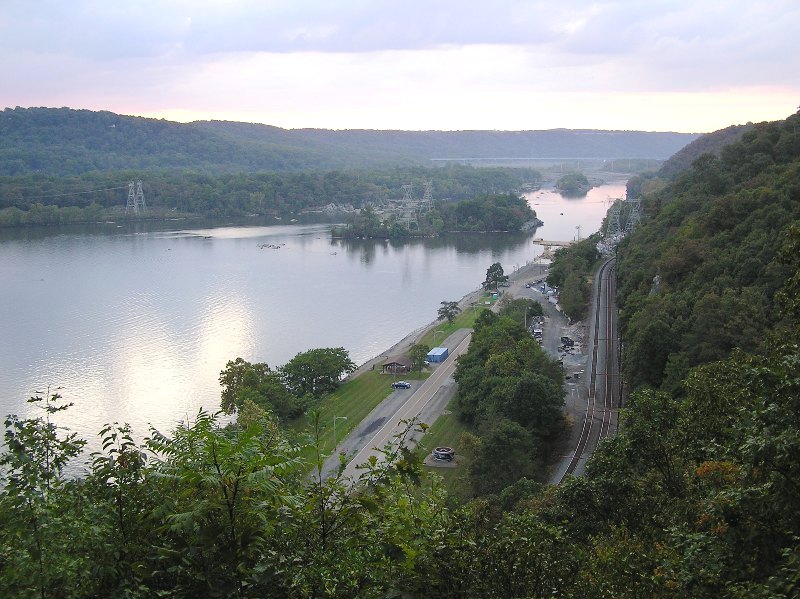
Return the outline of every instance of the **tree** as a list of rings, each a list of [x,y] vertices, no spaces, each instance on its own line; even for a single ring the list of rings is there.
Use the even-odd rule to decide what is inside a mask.
[[[0,572],[6,570],[0,591],[14,589],[16,596],[56,597],[67,581],[66,570],[72,558],[64,538],[71,523],[62,519],[62,510],[66,507],[59,502],[67,499],[58,493],[66,483],[62,473],[65,466],[80,453],[85,441],[78,439],[76,433],[61,434],[58,426],[51,419],[52,415],[67,409],[73,404],[61,404],[61,395],[46,393],[29,398],[29,403],[40,404],[46,416],[21,420],[14,416],[5,418],[5,451],[0,457],[0,500],[3,536],[11,538],[12,544],[10,550],[3,542],[0,546],[2,557]]]
[[[303,402],[298,398],[293,396],[286,387],[279,372],[271,370],[266,363],[249,363],[240,357],[227,363],[226,367],[220,374],[219,382],[222,386],[221,399],[221,409],[226,413],[231,414],[241,411],[247,401],[251,401],[262,409],[273,413],[281,419],[289,419],[297,417],[303,412]]]
[[[299,353],[280,369],[281,376],[289,391],[298,397],[309,396],[318,399],[336,389],[342,376],[355,370],[356,366],[351,360],[347,351],[343,347],[337,348],[319,348]]]
[[[409,351],[409,356],[412,362],[414,370],[422,371],[425,361],[430,350],[430,347],[426,344],[414,344]]]
[[[559,303],[565,313],[570,319],[575,320],[582,318],[585,313],[591,291],[590,286],[587,281],[576,272],[571,272],[567,276],[562,287],[559,289]]]
[[[440,320],[447,320],[449,324],[452,324],[457,314],[461,311],[458,305],[458,302],[452,301],[442,301],[441,306],[438,311],[438,316]]]
[[[498,493],[522,477],[535,478],[537,469],[532,456],[535,445],[533,436],[522,426],[510,420],[502,419],[482,438],[473,461],[470,465],[469,474],[473,488],[479,494]]]
[[[504,275],[503,266],[498,262],[494,263],[487,269],[486,278],[483,284],[485,289],[497,289],[500,284],[505,282],[508,280],[508,276]]]
[[[509,377],[509,387],[502,396],[496,399],[497,408],[500,413],[529,430],[541,436],[545,436],[560,419],[563,400],[563,390],[545,375],[539,372],[523,371],[519,377]]]
[[[556,182],[556,189],[568,195],[575,194],[585,194],[590,187],[590,183],[585,175],[579,172],[572,172],[564,175]]]
[[[170,438],[153,429],[147,447],[154,455],[154,466],[172,491],[163,496],[160,557],[161,566],[151,574],[155,580],[170,585],[177,596],[242,596],[242,587],[252,583],[253,570],[261,559],[272,526],[278,521],[278,511],[298,503],[297,488],[293,483],[302,466],[298,447],[290,444],[266,422],[255,422],[232,431],[220,428],[215,417],[201,410],[193,422],[179,427]]]
[[[533,316],[544,316],[544,311],[542,306],[539,302],[526,298],[516,298],[504,302],[502,307],[498,313],[502,316],[506,316],[517,322],[527,326]],[[510,296],[504,295],[505,298]]]

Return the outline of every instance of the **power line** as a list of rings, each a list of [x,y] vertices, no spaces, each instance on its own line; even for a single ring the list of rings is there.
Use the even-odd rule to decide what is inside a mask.
[[[119,186],[117,187],[107,188],[84,191],[63,193],[47,195],[35,196],[26,196],[25,199],[41,199],[57,197],[80,195],[112,190],[125,189],[128,187],[126,186]]]

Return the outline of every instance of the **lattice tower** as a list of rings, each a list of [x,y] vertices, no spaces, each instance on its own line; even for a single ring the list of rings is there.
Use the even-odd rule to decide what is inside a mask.
[[[126,207],[126,215],[131,209],[137,216],[140,210],[145,213],[146,209],[146,205],[143,194],[142,185],[142,180],[135,181],[129,181],[128,186],[128,195]]]
[[[621,229],[620,214],[622,206],[622,200],[618,200],[613,203],[608,212],[607,228],[605,237],[608,239],[614,240],[619,238],[621,234]]]
[[[429,180],[424,183],[424,191],[422,201],[422,206],[431,211],[433,207],[433,199],[432,195],[433,181]]]
[[[629,209],[624,231],[626,235],[632,232],[641,221],[641,199],[631,199],[627,201]]]
[[[413,184],[405,184],[401,186],[404,193],[403,201],[413,201]]]
[[[135,191],[135,185],[134,181],[128,181],[128,192],[126,208],[126,215],[130,209],[136,211],[135,196],[136,198]]]

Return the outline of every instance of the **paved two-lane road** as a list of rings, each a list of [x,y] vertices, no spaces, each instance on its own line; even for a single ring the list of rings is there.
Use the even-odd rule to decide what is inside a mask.
[[[404,429],[400,422],[418,417],[440,389],[453,374],[456,366],[456,359],[468,349],[471,337],[470,332],[449,355],[406,401],[395,413],[356,454],[348,463],[343,473],[344,477],[358,478],[358,466],[366,463],[372,455],[382,460],[383,455],[375,448],[382,448]]]

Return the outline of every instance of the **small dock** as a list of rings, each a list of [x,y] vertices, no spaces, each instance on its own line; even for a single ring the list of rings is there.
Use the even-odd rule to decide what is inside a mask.
[[[577,242],[575,241],[559,241],[545,240],[538,238],[531,241],[535,245],[541,245],[544,249],[541,255],[538,256],[538,259],[543,259],[552,260],[556,249],[567,247]]]
[[[540,238],[536,238],[531,242],[536,245],[541,245],[547,247],[567,247],[577,242],[575,240],[569,241],[556,241],[544,240]]]

